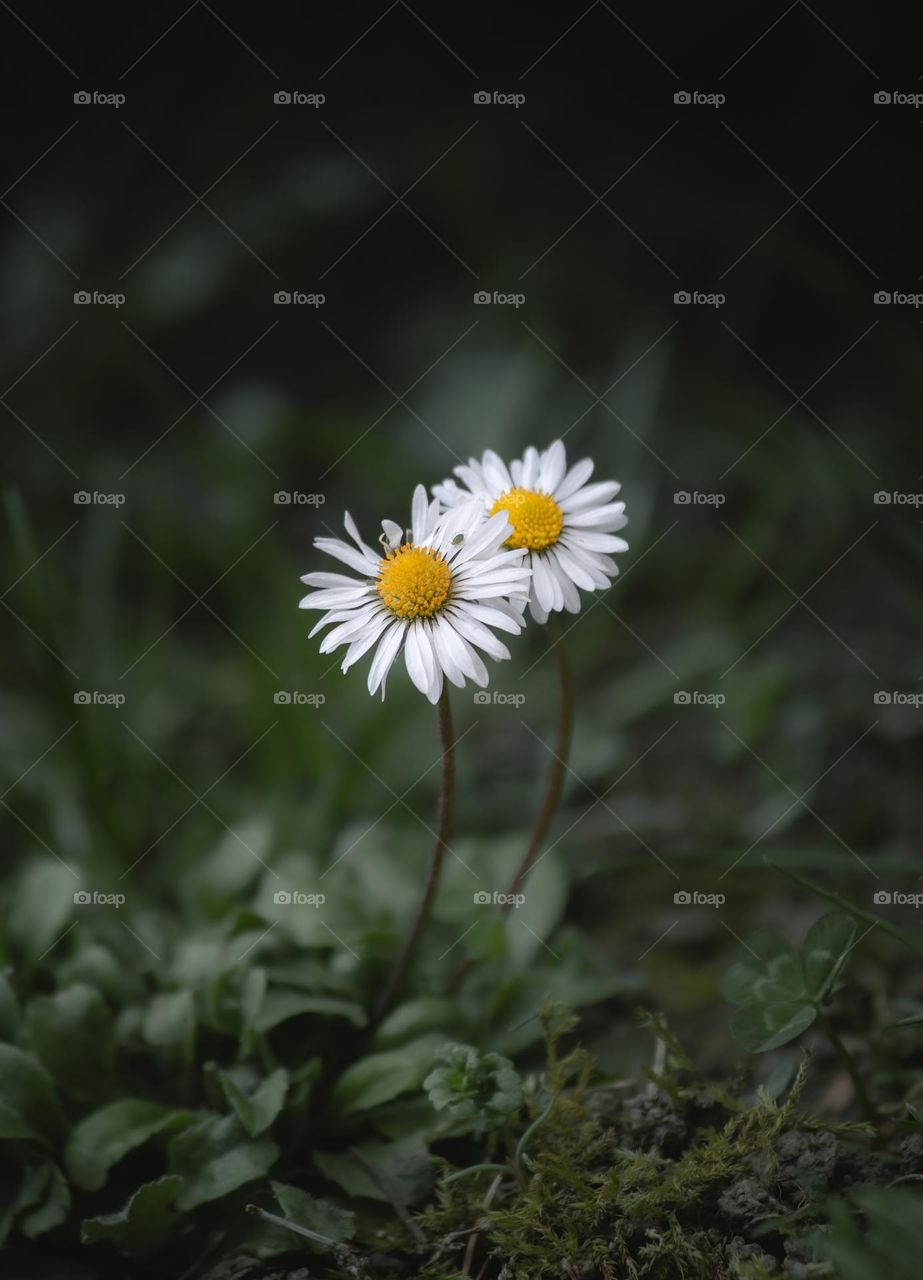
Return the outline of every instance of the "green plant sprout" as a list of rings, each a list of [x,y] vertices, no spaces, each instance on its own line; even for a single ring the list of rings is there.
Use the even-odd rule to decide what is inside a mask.
[[[800,951],[778,930],[766,928],[755,931],[743,946],[740,958],[725,974],[721,986],[723,997],[738,1007],[731,1021],[732,1035],[743,1048],[755,1054],[770,1051],[795,1039],[816,1021],[821,1026],[850,1075],[858,1101],[870,1118],[876,1113],[855,1063],[824,1011],[855,943],[856,923],[849,915],[834,911],[821,917],[809,930]]]

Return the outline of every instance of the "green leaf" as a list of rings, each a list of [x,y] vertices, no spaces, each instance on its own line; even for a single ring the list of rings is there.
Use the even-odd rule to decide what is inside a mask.
[[[44,1176],[39,1202],[19,1219],[18,1227],[27,1238],[33,1239],[55,1228],[65,1221],[70,1210],[71,1200],[69,1188],[66,1180],[56,1164],[49,1162],[44,1166]]]
[[[818,1001],[823,1000],[833,986],[843,966],[854,941],[856,930],[856,923],[848,914],[834,912],[821,917],[808,932],[802,950],[802,961],[806,986],[813,998]]]
[[[34,1138],[55,1141],[65,1126],[65,1117],[52,1078],[35,1056],[10,1045],[0,1044],[0,1138]]]
[[[356,1027],[363,1027],[367,1021],[365,1013],[361,1006],[356,1002],[335,997],[308,995],[295,990],[269,989],[254,1022],[255,1030],[262,1035],[291,1018],[305,1014],[345,1018]]]
[[[104,1186],[109,1170],[131,1151],[139,1147],[156,1134],[174,1131],[189,1123],[195,1113],[176,1109],[152,1101],[123,1099],[104,1106],[82,1119],[73,1129],[66,1148],[65,1163],[70,1178],[85,1191],[98,1190]]]
[[[156,994],[151,1001],[143,1023],[144,1038],[149,1045],[163,1051],[168,1058],[173,1058],[187,1065],[193,1061],[195,1053],[196,1021],[194,994],[186,988],[178,991]]]
[[[418,1136],[412,1136],[389,1143],[368,1142],[345,1153],[314,1153],[314,1161],[327,1178],[335,1182],[349,1195],[387,1202],[395,1195],[402,1204],[411,1204],[423,1198],[433,1184],[428,1147]],[[373,1176],[370,1167],[377,1173],[378,1177]]]
[[[352,1212],[338,1207],[325,1200],[315,1198],[299,1188],[276,1182],[271,1182],[272,1190],[283,1216],[298,1225],[337,1242],[351,1241],[355,1234],[355,1216]],[[301,1236],[297,1242],[298,1246],[315,1253],[322,1253],[328,1251],[324,1245]]]
[[[171,1139],[169,1150],[170,1170],[183,1178],[184,1184],[178,1199],[179,1207],[185,1211],[222,1197],[248,1182],[265,1175],[278,1157],[279,1151],[275,1144],[267,1138],[249,1139],[235,1116],[207,1115],[199,1122]]]
[[[397,1049],[379,1052],[357,1060],[345,1071],[336,1084],[333,1095],[334,1103],[344,1115],[369,1109],[419,1087],[431,1068],[433,1052],[444,1042],[444,1035],[433,1033],[420,1038]]]
[[[16,994],[5,973],[0,973],[0,1041],[15,1043],[18,1033],[20,1016],[19,1003]]]
[[[752,1002],[786,1003],[806,998],[805,978],[797,951],[783,935],[774,929],[761,929],[752,934],[743,948],[739,960],[725,972],[721,987],[722,995],[732,1004],[746,1004]]]
[[[433,996],[420,996],[400,1004],[391,1011],[379,1026],[373,1041],[374,1049],[392,1048],[425,1033],[438,1031],[459,1033],[459,1020],[461,1012],[457,1001],[445,997]]]
[[[732,1034],[739,1045],[751,1053],[764,1052],[782,1045],[793,1039],[809,1027],[816,1018],[817,1011],[812,1003],[800,999],[786,1002],[756,1002],[738,1009],[731,1021]]]
[[[81,882],[66,867],[43,856],[39,861],[28,864],[16,882],[12,910],[9,915],[10,934],[28,957],[38,960],[64,932],[68,918],[74,914],[74,894]]]
[[[255,1137],[270,1127],[283,1108],[289,1081],[288,1072],[283,1068],[279,1068],[263,1080],[253,1092],[248,1095],[238,1086],[227,1072],[218,1070],[217,1074],[226,1098],[249,1137]]]
[[[879,927],[885,932],[919,954],[923,955],[923,938],[899,928],[884,918],[857,906],[845,899],[838,893],[827,890],[815,882],[784,865],[764,857],[766,864],[781,872],[796,883],[809,890],[838,909],[847,913],[860,922]]]
[[[175,1207],[182,1185],[182,1178],[168,1175],[140,1187],[131,1197],[119,1213],[83,1220],[81,1238],[84,1245],[106,1240],[111,1241],[118,1251],[126,1256],[143,1257],[156,1251],[165,1241],[176,1217]]]
[[[26,1019],[32,1044],[36,1053],[64,1094],[80,1102],[91,1102],[104,1088],[113,1066],[115,1046],[113,1020],[107,1005],[96,990],[82,984],[74,984],[50,996],[37,997],[28,1006]]]

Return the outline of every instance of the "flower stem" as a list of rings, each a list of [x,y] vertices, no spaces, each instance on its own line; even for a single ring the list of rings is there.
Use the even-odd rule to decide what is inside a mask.
[[[818,1008],[817,1019],[827,1036],[835,1052],[845,1067],[851,1079],[857,1100],[868,1118],[874,1122],[877,1118],[875,1108],[871,1101],[855,1062],[842,1040],[825,1014]]]
[[[516,894],[539,853],[559,803],[573,728],[573,686],[560,630],[552,614],[547,623],[547,633],[556,656],[559,692],[559,725],[553,763],[544,800],[537,816],[527,849],[506,891],[506,901],[497,908],[502,915],[510,909],[512,895]],[[471,967],[473,961],[469,957],[459,962],[449,982],[449,993],[454,993]]]
[[[559,729],[552,767],[544,800],[535,822],[527,849],[506,892],[507,902],[500,907],[501,911],[510,910],[509,898],[517,892],[540,851],[549,827],[555,815],[560,798],[573,727],[573,691],[570,673],[559,627],[552,615],[547,622],[548,636],[556,656],[559,688]]]
[[[389,1010],[404,981],[429,918],[452,828],[454,789],[454,748],[452,718],[447,688],[444,686],[437,706],[439,730],[442,752],[441,756],[442,772],[437,818],[437,833],[427,879],[414,924],[377,1004],[374,1020],[376,1026]]]

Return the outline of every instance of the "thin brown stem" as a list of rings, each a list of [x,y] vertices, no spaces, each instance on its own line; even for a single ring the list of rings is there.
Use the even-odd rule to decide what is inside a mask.
[[[573,727],[573,687],[560,630],[552,614],[547,623],[548,636],[556,657],[559,689],[559,722],[557,742],[553,754],[553,762],[544,799],[536,819],[527,848],[505,893],[505,900],[497,907],[501,914],[506,913],[512,904],[512,898],[518,891],[539,854],[560,801]],[[450,980],[449,989],[453,994],[471,967],[472,961],[470,957],[459,962]]]
[[[858,1103],[868,1119],[874,1123],[877,1118],[877,1112],[870,1098],[856,1063],[829,1019],[822,1011],[818,1009],[817,1020],[827,1036],[836,1054],[840,1059],[849,1074]]]
[[[454,788],[454,747],[451,711],[447,689],[444,685],[437,707],[439,731],[442,751],[441,760],[442,768],[435,843],[423,894],[411,932],[396,962],[376,1008],[374,1025],[378,1024],[391,1007],[404,982],[429,918],[452,828]]]
[[[553,616],[548,621],[547,630],[557,661],[559,692],[559,730],[545,798],[537,816],[527,849],[506,892],[506,902],[499,908],[503,913],[510,909],[510,898],[517,893],[540,851],[559,804],[567,762],[573,726],[573,693],[571,677],[559,628]]]

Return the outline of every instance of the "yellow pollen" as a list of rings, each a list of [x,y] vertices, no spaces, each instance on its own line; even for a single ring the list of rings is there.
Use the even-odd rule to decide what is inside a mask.
[[[411,620],[431,617],[444,607],[449,595],[452,577],[450,569],[440,553],[428,547],[403,544],[380,561],[376,586],[382,601],[397,616]]]
[[[501,495],[492,505],[490,516],[504,510],[508,513],[512,531],[505,545],[513,549],[544,550],[556,542],[563,528],[563,513],[553,498],[544,493],[516,487]]]

